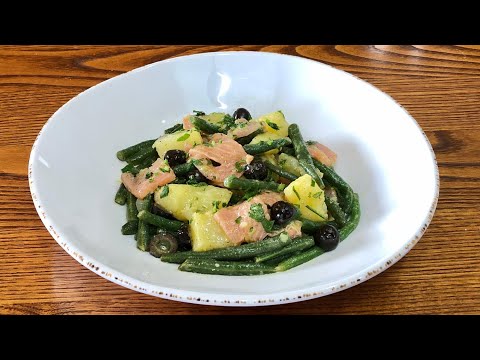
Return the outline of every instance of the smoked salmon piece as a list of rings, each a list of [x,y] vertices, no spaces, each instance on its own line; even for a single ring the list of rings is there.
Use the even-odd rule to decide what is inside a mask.
[[[247,121],[246,119],[240,118],[235,121],[236,127],[228,131],[227,135],[235,139],[247,136],[260,129],[262,126],[259,122],[255,121]]]
[[[233,175],[239,178],[243,173],[243,165],[247,163],[247,154],[241,145],[224,134],[216,133],[211,137],[211,141],[206,144],[198,145],[189,150],[189,157],[198,161],[194,164],[200,172],[208,179],[218,186],[224,187],[223,181],[229,176]],[[213,161],[221,165],[217,166],[212,165],[208,160]],[[251,161],[250,156],[248,159]]]
[[[195,127],[193,125],[190,121],[190,115],[186,115],[183,119],[183,127],[185,130],[189,130]]]
[[[233,243],[237,245],[243,242],[255,242],[263,239],[268,235],[261,223],[251,218],[249,214],[251,206],[255,204],[259,204],[262,206],[266,219],[271,220],[267,206],[272,206],[275,202],[283,200],[283,193],[265,192],[239,204],[232,206],[223,208],[214,214],[214,220],[220,225],[229,239]]]
[[[163,159],[159,158],[147,169],[143,169],[135,176],[130,173],[124,173],[121,175],[121,179],[126,188],[138,199],[144,199],[149,194],[154,192],[157,188],[173,181],[176,177],[173,171]]]
[[[321,144],[317,142],[315,142],[312,144],[307,146],[307,148],[311,156],[317,160],[325,165],[329,166],[333,166],[335,164],[337,156],[333,151],[326,146]]]

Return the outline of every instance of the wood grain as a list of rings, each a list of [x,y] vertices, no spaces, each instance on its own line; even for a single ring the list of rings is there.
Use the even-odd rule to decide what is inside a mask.
[[[480,190],[480,46],[342,46],[255,46],[0,46],[0,260],[0,313],[5,314],[480,314],[480,218],[479,214]],[[436,214],[429,228],[419,243],[401,260],[385,272],[358,286],[326,297],[298,303],[262,308],[223,308],[187,304],[155,298],[126,289],[101,278],[79,264],[59,247],[43,226],[32,204],[27,179],[27,165],[30,148],[38,132],[51,115],[64,103],[82,91],[104,80],[148,63],[182,55],[220,50],[253,50],[298,55],[326,63],[365,79],[389,94],[409,111],[424,129],[436,152],[441,178],[440,197]]]

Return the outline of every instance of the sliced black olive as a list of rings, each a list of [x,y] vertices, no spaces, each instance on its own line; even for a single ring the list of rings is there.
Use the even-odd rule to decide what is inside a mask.
[[[316,244],[326,252],[334,250],[338,246],[339,242],[339,233],[336,227],[327,223],[317,230],[314,234],[314,239]]]
[[[186,162],[186,154],[184,151],[180,150],[169,150],[165,153],[164,158],[168,163],[170,167],[173,167],[178,165],[183,164]]]
[[[243,108],[238,108],[233,114],[233,118],[236,120],[242,118],[246,119],[247,120],[251,120],[252,118],[250,113],[247,109]]]
[[[172,234],[166,233],[161,233],[152,237],[150,244],[150,248],[149,250],[150,254],[156,257],[160,257],[165,254],[170,253],[176,252],[178,248],[178,242],[176,238]]]
[[[268,174],[268,169],[264,163],[260,161],[253,161],[253,162],[245,166],[244,176],[249,179],[259,180],[263,180],[267,178]]]
[[[184,250],[189,250],[192,248],[191,241],[188,230],[188,226],[184,225],[175,233],[178,243],[179,249]]]
[[[188,179],[187,183],[195,183],[206,182],[209,180],[197,169],[195,169],[188,173]]]
[[[167,212],[156,204],[154,203],[151,209],[151,212],[156,215],[172,220],[176,220],[175,219],[171,214]]]
[[[286,223],[290,221],[295,216],[296,212],[296,208],[292,205],[286,202],[282,201],[278,201],[271,206],[270,213],[271,218],[276,224],[281,225]]]

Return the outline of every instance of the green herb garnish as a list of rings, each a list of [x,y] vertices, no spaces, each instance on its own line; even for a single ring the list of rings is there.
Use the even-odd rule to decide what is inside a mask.
[[[190,133],[186,133],[178,138],[177,139],[178,142],[183,141],[184,141],[190,137]]]
[[[308,205],[307,204],[306,208],[318,216],[323,219],[326,219],[321,215],[315,210]]]
[[[275,123],[272,122],[267,119],[266,122],[268,126],[275,130],[279,130],[279,126]]]
[[[160,198],[164,198],[164,197],[168,196],[169,192],[169,187],[170,186],[166,185],[164,186],[163,186],[161,191],[160,194]]]
[[[245,169],[246,161],[244,160],[240,160],[235,163],[235,167],[238,173],[239,172],[243,172]]]
[[[299,194],[295,188],[295,186],[292,187],[293,191],[294,192],[298,199],[299,201],[301,199]]]
[[[263,227],[266,232],[271,232],[274,224],[274,221],[270,221],[266,219],[263,208],[261,204],[252,204],[250,208],[249,214],[250,218],[251,218],[261,223]]]

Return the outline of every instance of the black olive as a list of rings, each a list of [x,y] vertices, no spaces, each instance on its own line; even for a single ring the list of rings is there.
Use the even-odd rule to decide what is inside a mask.
[[[182,164],[186,163],[186,154],[184,151],[180,150],[169,150],[164,154],[164,159],[167,160],[168,164],[172,167]]]
[[[316,244],[326,252],[334,250],[338,246],[339,242],[339,233],[336,227],[327,223],[317,230],[314,234],[314,239]]]
[[[156,257],[160,257],[165,254],[170,253],[176,252],[178,247],[178,242],[176,238],[172,234],[166,233],[159,233],[161,234],[154,235],[150,243],[150,248],[149,250],[150,254]]]
[[[151,209],[151,212],[156,215],[172,220],[176,220],[175,219],[171,214],[167,212],[156,204],[154,203]]]
[[[251,120],[252,118],[250,113],[247,109],[243,108],[238,108],[233,114],[233,118],[236,120],[242,118],[246,119],[247,120]]]
[[[195,169],[188,173],[188,181],[186,182],[195,183],[206,182],[209,180],[197,169]]]
[[[191,240],[189,234],[187,225],[183,225],[176,233],[176,237],[178,241],[179,248],[183,250],[189,250],[192,248],[191,244]]]
[[[262,180],[266,179],[268,175],[268,169],[264,163],[260,161],[253,161],[253,162],[245,166],[244,174],[243,175],[247,178],[249,179]]]
[[[284,224],[288,222],[293,218],[296,213],[296,208],[292,205],[286,202],[282,201],[278,201],[271,206],[270,213],[271,218],[276,224],[280,225]]]

